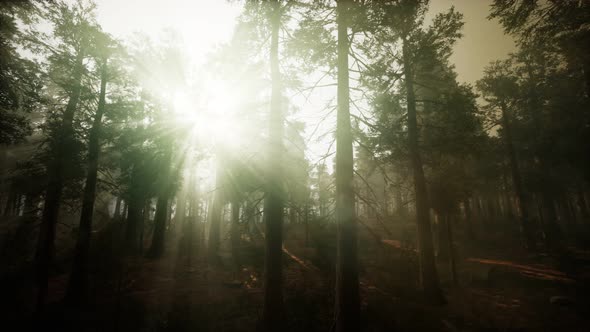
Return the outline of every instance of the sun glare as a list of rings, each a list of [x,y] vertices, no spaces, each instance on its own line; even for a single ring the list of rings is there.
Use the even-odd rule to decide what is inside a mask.
[[[217,146],[222,146],[227,149],[237,149],[240,144],[239,137],[240,127],[234,117],[237,106],[237,93],[228,93],[231,89],[220,81],[212,81],[204,91],[206,103],[202,103],[192,94],[185,91],[181,91],[176,93],[173,98],[173,108],[175,116],[175,122],[180,126],[191,125],[191,137],[195,140],[204,145]]]

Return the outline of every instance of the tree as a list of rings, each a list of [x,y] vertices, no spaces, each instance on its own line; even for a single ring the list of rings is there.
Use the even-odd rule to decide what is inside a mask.
[[[270,57],[270,66],[272,86],[269,121],[269,143],[268,150],[267,179],[265,191],[264,213],[265,233],[265,264],[264,287],[264,300],[263,315],[264,327],[266,331],[276,331],[281,329],[283,315],[282,274],[282,245],[283,211],[284,207],[283,198],[283,191],[281,178],[283,141],[283,107],[281,103],[282,96],[281,77],[279,66],[279,34],[281,26],[282,7],[280,1],[273,0],[269,9],[269,18],[271,34]]]
[[[516,91],[517,87],[515,78],[506,73],[508,63],[497,62],[486,70],[486,75],[477,84],[480,91],[482,91],[484,99],[488,102],[489,107],[493,110],[499,110],[501,113],[501,121],[503,132],[504,143],[508,155],[512,178],[513,187],[516,195],[520,214],[521,228],[526,247],[532,250],[536,247],[536,242],[534,236],[534,231],[529,214],[529,199],[523,187],[521,173],[513,143],[512,132],[512,126],[509,112],[509,108],[511,104],[510,96]]]
[[[66,295],[66,299],[72,303],[82,304],[87,300],[88,266],[88,254],[90,246],[90,240],[92,229],[92,223],[95,201],[98,170],[98,165],[100,150],[100,140],[102,132],[101,128],[106,106],[106,97],[107,83],[110,79],[109,74],[108,62],[112,52],[113,42],[110,37],[98,31],[95,37],[98,41],[96,43],[94,52],[97,57],[97,63],[100,79],[100,88],[97,109],[89,135],[88,150],[88,167],[84,191],[80,221],[79,233],[74,256],[74,261],[69,281]]]
[[[374,7],[370,17],[373,23],[375,38],[366,42],[362,48],[368,58],[375,59],[366,72],[368,82],[377,86],[380,95],[389,94],[398,86],[397,82],[401,81],[399,88],[402,92],[401,99],[407,111],[407,150],[413,177],[420,263],[421,284],[427,299],[432,302],[440,304],[445,302],[440,286],[435,263],[430,216],[430,207],[424,170],[423,153],[420,144],[420,135],[425,131],[424,124],[418,124],[418,106],[422,106],[422,111],[428,108],[429,102],[422,94],[417,99],[417,93],[425,94],[424,87],[439,86],[440,74],[432,75],[440,68],[444,68],[451,53],[454,42],[461,36],[460,31],[462,27],[461,15],[452,9],[447,12],[436,15],[429,27],[423,28],[424,17],[428,8],[428,1],[402,1],[400,2],[385,2]],[[401,101],[385,97],[394,108]],[[391,49],[401,49],[401,54],[391,54]]]
[[[546,1],[548,2],[522,0],[508,1],[494,0],[489,18],[497,18],[504,27],[505,31],[519,38],[520,43],[527,43],[533,40],[545,44],[556,43],[568,61],[568,66],[580,68],[584,76],[586,95],[590,99],[590,58],[589,54],[590,34],[587,19],[590,12],[590,4],[585,1]]]
[[[53,35],[57,40],[55,45],[47,44],[43,33],[30,33],[28,38],[35,51],[45,52],[49,53],[49,58],[55,69],[65,69],[70,74],[69,78],[57,77],[62,80],[61,87],[68,95],[68,102],[61,116],[53,123],[51,135],[49,139],[50,158],[47,167],[48,184],[46,190],[36,258],[38,290],[37,303],[37,311],[40,312],[43,308],[48,287],[49,270],[55,251],[55,234],[63,190],[69,163],[74,159],[79,147],[75,137],[74,128],[74,118],[82,90],[82,79],[86,70],[84,61],[87,57],[91,41],[91,32],[94,28],[94,6],[80,2],[73,6],[59,1],[56,5],[46,7],[43,15],[53,26]]]
[[[17,51],[17,47],[23,44],[18,37],[20,32],[16,23],[17,18],[29,23],[36,18],[36,5],[31,1],[5,1],[0,4],[0,20],[2,24],[0,28],[0,47],[2,51],[0,55],[0,144],[13,144],[19,142],[32,133],[30,121],[26,114],[38,106],[41,83],[37,75],[40,69],[38,64],[25,58]]]
[[[337,101],[338,108],[337,115],[336,142],[336,204],[335,211],[337,227],[337,246],[335,324],[336,331],[358,331],[360,327],[360,300],[358,274],[357,238],[354,203],[355,204],[353,181],[353,144],[350,115],[349,76],[349,66],[348,61],[349,47],[348,27],[350,23],[349,13],[351,2],[346,0],[339,0],[336,7],[337,15],[338,64],[337,69],[338,82]]]

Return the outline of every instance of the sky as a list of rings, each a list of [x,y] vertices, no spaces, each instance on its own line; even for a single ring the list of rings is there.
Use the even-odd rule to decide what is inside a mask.
[[[158,35],[164,28],[172,28],[179,31],[184,39],[188,52],[196,64],[202,63],[208,53],[217,45],[229,40],[232,34],[235,21],[240,11],[240,1],[214,0],[97,0],[98,8],[98,19],[105,30],[119,37],[127,36],[136,31],[141,31],[150,35]],[[431,0],[431,13],[444,11],[453,6],[465,16],[464,36],[457,44],[452,59],[462,82],[473,83],[482,75],[484,67],[491,61],[504,58],[514,49],[514,41],[509,37],[505,36],[499,23],[487,19],[491,0]]]
[[[199,66],[205,62],[208,54],[218,46],[230,40],[236,19],[240,13],[242,1],[210,0],[96,0],[98,7],[98,20],[104,30],[120,38],[125,38],[138,31],[157,38],[163,30],[171,28],[179,32],[184,41],[185,48],[194,65]],[[498,22],[487,20],[491,0],[431,0],[430,16],[448,10],[452,5],[464,15],[465,25],[463,31],[464,37],[457,42],[451,60],[455,65],[459,81],[473,84],[482,76],[485,66],[494,60],[506,58],[509,53],[515,49],[514,41],[503,33],[502,28]],[[304,105],[295,119],[306,123],[306,137],[308,141],[308,160],[317,160],[325,154],[331,140],[329,136],[321,141],[316,141],[317,136],[332,129],[335,121],[326,121],[318,132],[313,129],[323,116],[321,110],[325,105],[325,98],[319,98],[314,102]],[[336,92],[328,90],[317,92],[323,96]]]
[[[506,58],[509,53],[515,50],[515,46],[514,41],[511,37],[504,35],[501,25],[496,19],[491,21],[487,19],[489,12],[491,0],[431,0],[431,12],[439,12],[444,11],[453,6],[460,12],[464,14],[464,19],[465,23],[463,31],[464,36],[456,45],[451,60],[455,65],[460,81],[469,83],[473,83],[482,77],[484,67],[492,61]]]
[[[141,32],[151,36],[159,36],[163,30],[171,28],[179,32],[183,38],[186,49],[194,64],[198,65],[204,62],[208,53],[218,45],[228,41],[232,36],[235,20],[240,13],[241,7],[238,1],[230,2],[226,0],[95,0],[97,4],[98,20],[104,30],[117,37],[124,38],[136,32]]]

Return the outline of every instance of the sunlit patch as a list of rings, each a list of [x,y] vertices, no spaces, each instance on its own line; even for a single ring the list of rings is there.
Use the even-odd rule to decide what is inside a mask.
[[[186,143],[215,147],[220,147],[226,149],[237,149],[240,145],[240,136],[241,126],[237,121],[235,116],[238,105],[240,93],[232,89],[221,81],[212,81],[207,84],[206,91],[203,91],[205,103],[199,100],[195,95],[185,91],[176,92],[173,97],[174,122],[179,127],[185,128],[190,127],[190,141]]]

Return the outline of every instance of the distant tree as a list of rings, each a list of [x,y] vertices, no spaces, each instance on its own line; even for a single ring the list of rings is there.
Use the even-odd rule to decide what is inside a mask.
[[[51,74],[54,80],[67,97],[68,101],[63,111],[55,114],[47,119],[49,134],[48,144],[49,154],[47,169],[48,182],[45,194],[43,213],[36,258],[38,288],[37,311],[42,311],[48,287],[49,270],[55,251],[55,233],[65,181],[69,173],[72,169],[74,160],[79,160],[78,155],[81,147],[75,136],[74,127],[74,117],[77,110],[82,92],[82,80],[87,70],[85,61],[88,57],[92,41],[92,33],[95,29],[94,11],[95,5],[82,2],[78,2],[72,5],[64,2],[58,2],[49,6],[45,6],[41,14],[52,26],[53,30],[51,37],[37,31],[30,31],[25,37],[33,51],[46,55],[49,59]]]
[[[348,30],[351,23],[351,17],[350,13],[352,1],[340,0],[336,2],[337,45],[337,77],[338,81],[337,102],[336,147],[336,162],[335,166],[336,180],[336,201],[335,212],[337,227],[336,299],[335,308],[335,331],[358,331],[360,327],[360,301],[358,271],[356,219],[354,206],[355,202],[353,183],[354,168],[353,153],[353,142],[350,111],[349,70],[348,56],[350,47]]]
[[[270,25],[271,40],[270,49],[271,95],[269,121],[269,141],[266,174],[264,211],[265,233],[265,251],[264,302],[263,315],[264,327],[266,331],[276,331],[281,329],[284,313],[283,308],[282,245],[284,199],[283,184],[281,179],[282,171],[284,118],[282,100],[282,86],[279,59],[279,36],[284,8],[282,2],[278,0],[270,1],[268,12],[268,21]]]
[[[38,64],[23,57],[17,50],[17,46],[22,46],[23,42],[19,37],[20,33],[17,23],[18,19],[30,24],[37,16],[37,7],[33,1],[2,1],[0,5],[0,47],[0,88],[0,144],[13,144],[19,142],[32,133],[32,129],[27,114],[34,110],[38,106],[40,95],[41,81],[38,74],[40,69]]]
[[[100,85],[97,108],[89,135],[88,150],[88,166],[81,211],[79,232],[74,257],[74,261],[67,289],[66,299],[72,303],[83,303],[87,300],[88,256],[90,245],[90,240],[92,229],[92,223],[96,194],[98,171],[98,166],[100,151],[100,142],[102,131],[102,123],[106,107],[107,82],[113,79],[113,70],[109,70],[109,61],[116,46],[111,37],[97,30],[94,40],[93,50],[89,52],[94,56],[98,70]]]
[[[477,85],[484,98],[488,103],[488,107],[492,112],[499,109],[503,134],[504,143],[508,155],[512,178],[512,182],[519,206],[521,226],[522,232],[526,246],[531,249],[536,248],[536,242],[534,236],[534,229],[530,219],[528,195],[523,186],[521,172],[513,142],[512,120],[509,114],[514,95],[518,88],[516,78],[508,72],[509,62],[498,62],[487,68],[484,78],[478,81]]]

